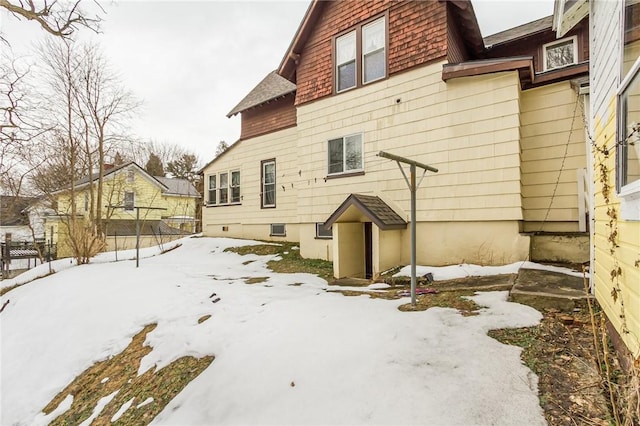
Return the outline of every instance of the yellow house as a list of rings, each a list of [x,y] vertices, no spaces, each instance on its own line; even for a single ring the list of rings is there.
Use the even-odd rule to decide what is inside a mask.
[[[397,163],[378,156],[381,150],[438,168],[438,174],[427,173],[417,193],[417,261],[422,264],[441,265],[460,263],[501,264],[527,259],[540,243],[549,247],[556,237],[570,242],[572,261],[588,260],[588,189],[584,184],[587,160],[583,115],[584,99],[578,79],[588,76],[588,26],[579,25],[561,40],[556,37],[550,17],[488,37],[482,38],[470,1],[312,2],[278,69],[267,76],[228,115],[241,114],[241,139],[202,169],[204,184],[203,231],[204,235],[298,241],[302,257],[333,260],[335,277],[375,277],[390,267],[410,263],[410,193]]]
[[[571,30],[577,21],[588,15],[592,34],[592,76],[589,87],[590,99],[589,132],[592,136],[591,159],[591,179],[594,183],[594,225],[592,265],[595,295],[609,320],[610,330],[623,341],[633,360],[640,361],[640,125],[640,4],[637,0],[611,1],[596,0],[571,2],[557,1],[554,13],[555,27],[559,35]]]
[[[107,250],[135,248],[137,219],[140,226],[140,246],[145,247],[165,242],[195,231],[195,217],[196,203],[199,195],[191,183],[185,180],[152,176],[134,162],[110,168],[104,172],[102,197],[102,220],[107,238]],[[69,190],[63,190],[54,194],[57,200],[57,216],[48,220],[47,226],[54,228],[54,238],[58,245],[58,257],[71,256],[69,246],[65,243],[68,233],[68,225],[72,210],[72,205]],[[87,218],[96,209],[97,196],[92,200],[90,186],[97,186],[97,174],[91,178],[87,177],[77,182],[75,186],[76,217]]]

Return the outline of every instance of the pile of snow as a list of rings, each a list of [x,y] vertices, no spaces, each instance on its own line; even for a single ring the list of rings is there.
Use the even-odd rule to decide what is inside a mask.
[[[531,269],[544,270],[561,273],[573,276],[582,277],[583,273],[567,268],[540,264],[528,261],[522,261],[502,266],[483,266],[472,264],[464,264],[439,267],[427,266],[416,266],[416,276],[425,276],[428,272],[432,274],[435,281],[463,278],[473,276],[487,276],[505,274],[516,274],[521,269]],[[411,266],[409,265],[402,268],[394,277],[407,276],[411,276]]]
[[[537,378],[520,360],[521,348],[504,345],[486,335],[493,328],[533,326],[538,323],[542,315],[530,307],[506,302],[507,292],[482,293],[472,298],[483,307],[477,316],[463,317],[455,309],[434,308],[421,312],[401,312],[396,308],[407,301],[349,297],[327,291],[327,282],[311,274],[282,274],[269,271],[265,264],[276,256],[241,256],[223,250],[228,247],[259,243],[229,239],[191,238],[180,240],[181,246],[163,255],[145,258],[136,269],[134,261],[93,263],[63,270],[13,290],[0,298],[0,305],[10,300],[2,314],[0,424],[43,424],[55,417],[42,415],[41,410],[64,387],[92,364],[122,351],[145,324],[158,323],[145,342],[154,349],[142,360],[139,374],[153,367],[160,368],[183,356],[215,355],[213,363],[178,394],[155,419],[154,424],[202,425],[209,424],[546,424],[537,397]],[[68,396],[57,410],[57,416],[69,407],[74,396]],[[249,285],[244,281],[252,277],[268,277],[265,282]],[[129,402],[118,410],[118,416],[137,407]],[[97,416],[110,394],[92,410]],[[212,317],[200,324],[197,320],[206,314]],[[212,293],[222,300],[212,304]]]

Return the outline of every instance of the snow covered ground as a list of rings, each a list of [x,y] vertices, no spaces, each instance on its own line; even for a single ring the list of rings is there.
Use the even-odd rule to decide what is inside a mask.
[[[473,300],[484,307],[477,316],[463,317],[454,309],[434,308],[420,312],[400,312],[396,307],[408,301],[349,297],[330,291],[326,281],[309,274],[280,274],[269,271],[265,264],[275,256],[238,255],[222,252],[226,247],[253,244],[248,241],[206,238],[189,238],[178,241],[179,248],[158,256],[158,250],[146,249],[138,269],[132,260],[113,262],[109,254],[103,254],[90,265],[75,266],[66,259],[53,266],[57,273],[16,288],[0,298],[0,307],[10,300],[0,315],[0,370],[1,376],[0,425],[47,423],[40,411],[58,392],[93,363],[120,352],[146,324],[157,322],[159,326],[147,336],[147,344],[154,348],[142,361],[139,373],[155,366],[160,368],[185,355],[216,355],[212,364],[192,382],[158,415],[153,424],[186,425],[225,424],[319,424],[542,425],[546,423],[537,398],[537,377],[520,362],[520,349],[499,343],[485,334],[492,328],[534,326],[542,317],[535,309],[506,301],[506,292],[479,293]],[[49,272],[46,264],[27,272],[32,278]],[[268,277],[266,282],[250,285],[243,283],[249,277]],[[2,287],[24,282],[28,276],[2,282]],[[213,316],[199,325],[197,320],[208,313]],[[57,412],[71,405],[68,397]],[[212,292],[222,299],[212,304]],[[119,414],[136,406],[120,408]]]

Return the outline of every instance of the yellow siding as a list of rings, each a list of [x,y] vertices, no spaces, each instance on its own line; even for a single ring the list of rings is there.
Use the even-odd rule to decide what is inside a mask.
[[[595,134],[596,142],[599,147],[608,147],[609,156],[599,153],[595,153],[595,217],[596,221],[594,242],[595,250],[594,276],[596,298],[634,356],[640,356],[640,223],[618,219],[612,221],[606,211],[613,209],[619,213],[621,204],[615,193],[615,142],[616,128],[615,103],[616,99],[614,95],[610,96],[608,109],[603,121],[601,116],[595,116]],[[601,164],[606,165],[610,204],[606,203],[603,191],[602,175],[600,169]],[[616,283],[611,277],[611,271],[622,269],[622,274],[618,279],[620,294],[616,302],[611,295]],[[618,231],[614,239],[619,247],[612,247],[610,240],[612,229]],[[613,228],[608,225],[613,222]]]
[[[203,233],[208,236],[221,236],[265,239],[269,239],[269,224],[274,223],[298,224],[296,198],[299,175],[299,160],[296,150],[296,129],[292,128],[242,141],[238,146],[233,146],[219,159],[215,161],[204,170],[205,188],[204,200],[207,201],[208,186],[208,178],[210,174],[232,170],[241,170],[241,205],[207,206],[203,207]],[[261,208],[261,160],[276,159],[276,208]],[[297,227],[294,231],[291,226],[287,225],[287,240],[298,241],[292,237],[297,235]],[[228,226],[227,232],[222,230],[222,226]]]
[[[301,222],[323,222],[350,193],[378,194],[395,203],[404,211],[409,211],[410,195],[405,182],[395,162],[375,156],[381,150],[411,158],[438,168],[440,173],[427,175],[418,192],[418,221],[521,220],[519,124],[519,80],[516,72],[454,79],[445,84],[441,79],[442,63],[416,69],[360,89],[317,101],[298,108],[298,150],[301,174],[298,180],[298,214]],[[363,133],[365,175],[327,180],[327,140],[356,133]]]
[[[523,91],[521,100],[522,196],[526,231],[577,231],[578,209],[577,178],[576,170],[586,168],[586,149],[583,113],[581,101],[568,81]],[[541,223],[546,220],[545,226]],[[555,196],[551,203],[554,192]]]

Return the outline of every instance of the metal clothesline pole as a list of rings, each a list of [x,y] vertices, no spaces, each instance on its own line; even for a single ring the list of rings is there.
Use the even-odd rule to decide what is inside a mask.
[[[140,209],[153,210],[167,210],[166,208],[156,207],[132,206],[115,206],[107,205],[106,208],[121,208],[126,210],[133,209],[137,210],[136,211],[136,268],[140,267],[139,266],[139,251],[140,229],[140,222],[139,224],[140,217],[139,213]]]
[[[411,213],[411,225],[410,229],[411,237],[411,304],[415,306],[416,302],[416,239],[417,228],[416,223],[416,195],[417,189],[425,175],[426,171],[437,173],[438,169],[416,161],[382,151],[376,154],[381,157],[396,161],[408,185],[411,195],[411,201],[410,205]],[[416,167],[422,168],[424,172],[420,182],[416,186]],[[409,164],[410,168],[410,175],[408,180],[400,163]]]

